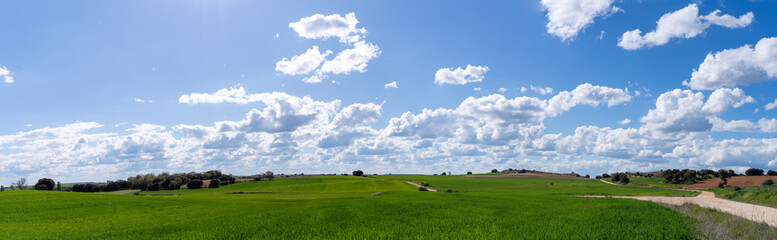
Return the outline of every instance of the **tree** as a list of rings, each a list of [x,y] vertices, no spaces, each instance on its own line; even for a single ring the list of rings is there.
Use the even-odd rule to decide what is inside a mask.
[[[4,190],[4,186],[0,185],[0,192],[3,192]]]
[[[21,190],[25,190],[27,187],[26,183],[27,179],[25,178],[21,178],[11,184],[12,190],[14,186],[18,189]]]
[[[777,176],[777,171],[772,170],[768,170],[767,173],[767,175],[772,176]]]
[[[218,179],[215,179],[211,180],[208,187],[211,188],[218,188],[220,184],[219,180]]]
[[[441,175],[447,175],[446,172],[442,172]]]
[[[468,174],[466,175],[471,175],[473,173],[470,171],[466,173]]]
[[[720,169],[719,171],[718,169],[718,174],[724,184],[727,184],[727,178],[729,178],[731,177],[731,173],[728,171],[724,169]]]
[[[746,170],[745,174],[748,176],[760,176],[764,175],[764,170],[755,168],[750,168]]]
[[[624,185],[629,183],[630,181],[630,179],[626,176],[624,174],[620,180],[621,183],[624,184]]]
[[[62,191],[61,184],[58,180],[57,182],[57,189],[56,187],[57,191]]]
[[[498,170],[497,169],[493,169],[492,168],[491,173],[498,173]]]
[[[269,180],[273,180],[274,178],[274,173],[272,171],[268,171],[264,174],[265,178],[267,178]]]
[[[600,176],[603,178],[610,178],[611,176],[609,174],[605,173]]]
[[[618,173],[614,174],[613,173],[611,180],[614,182],[618,182],[622,179],[621,178],[620,174],[616,174]]]
[[[48,191],[54,190],[55,184],[55,183],[52,179],[48,178],[41,178],[43,179],[39,179],[37,183],[34,185],[34,189],[37,190],[50,190]]]
[[[585,175],[585,178],[590,178],[590,175]]]
[[[202,180],[198,179],[193,179],[195,180],[191,180],[188,184],[187,182],[187,188],[190,189],[198,189],[202,188],[203,182]]]
[[[362,176],[364,175],[363,171],[359,170],[355,170],[357,171],[353,171],[352,174],[354,176]]]

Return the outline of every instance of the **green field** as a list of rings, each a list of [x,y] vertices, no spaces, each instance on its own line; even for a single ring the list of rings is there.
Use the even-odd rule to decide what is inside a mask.
[[[340,176],[284,178],[270,181],[240,183],[213,189],[142,192],[146,196],[40,191],[5,191],[0,194],[0,238],[5,239],[296,239],[497,239],[692,239],[698,237],[693,220],[661,205],[629,199],[603,198],[582,198],[574,195],[674,195],[687,193],[673,190],[610,185],[594,180],[528,179],[510,178],[472,178],[460,176],[374,176],[382,179]],[[459,190],[457,193],[423,192],[401,181],[384,179],[403,179],[429,182],[433,188]],[[378,191],[385,193],[372,197],[368,197]]]
[[[717,197],[737,201],[755,204],[772,207],[777,207],[777,186],[774,185],[770,186],[742,187],[737,191],[732,187],[710,189],[708,190],[715,193]]]

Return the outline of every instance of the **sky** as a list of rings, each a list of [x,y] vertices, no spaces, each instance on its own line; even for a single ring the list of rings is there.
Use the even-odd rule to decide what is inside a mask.
[[[598,175],[605,172],[650,171],[671,168],[777,169],[777,11],[776,1],[575,0],[516,1],[142,1],[120,2],[70,1],[0,1],[0,23],[0,183],[10,183],[13,179],[50,177],[63,182],[114,180],[145,173],[205,171],[215,169],[242,176],[271,170],[276,173],[346,173],[360,168],[369,174],[405,173],[476,172],[513,168]]]

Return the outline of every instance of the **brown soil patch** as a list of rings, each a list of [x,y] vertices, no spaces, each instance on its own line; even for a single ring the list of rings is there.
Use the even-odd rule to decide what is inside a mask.
[[[511,174],[489,175],[466,175],[466,177],[493,177],[516,178],[537,178],[558,179],[589,179],[584,177],[579,177],[568,175],[553,174],[545,173],[536,173],[529,172],[525,173]]]
[[[777,181],[777,176],[732,176],[728,181],[727,186],[737,186],[741,187],[754,186],[761,186],[764,181],[768,179],[772,179]],[[684,186],[689,189],[707,189],[718,188],[718,183],[722,181],[718,178],[714,178],[712,179],[707,179],[695,184],[688,185]]]

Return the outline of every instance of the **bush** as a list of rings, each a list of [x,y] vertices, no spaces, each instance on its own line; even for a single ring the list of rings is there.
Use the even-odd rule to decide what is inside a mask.
[[[602,176],[596,176],[595,179],[602,179]]]
[[[625,185],[626,183],[627,185],[630,181],[630,179],[626,176],[622,176],[620,182]]]
[[[352,174],[354,176],[363,176],[364,174],[362,170],[355,170],[357,171],[353,171]]]
[[[721,189],[725,187],[725,184],[723,182],[719,182],[718,184],[718,188],[722,188]]]
[[[762,186],[770,186],[774,184],[775,183],[774,180],[770,179],[765,180],[762,184]]]
[[[211,180],[208,187],[211,188],[218,188],[220,184],[220,181],[218,179],[215,179]]]
[[[611,176],[609,174],[605,173],[600,176],[603,178],[610,178]]]
[[[622,179],[621,178],[620,174],[613,174],[611,179],[613,183],[614,182],[618,182]]]
[[[52,179],[48,178],[43,178],[38,180],[34,187],[35,190],[54,190],[55,183]]]
[[[203,182],[202,180],[196,179],[195,180],[191,180],[188,184],[187,182],[187,188],[190,189],[198,189],[202,188]]]
[[[442,172],[444,173],[441,173],[441,175],[447,175],[446,172]]]
[[[590,175],[585,175],[585,178],[590,178]]]
[[[471,175],[473,173],[470,171],[466,173],[468,174],[466,175]]]
[[[772,170],[768,170],[767,173],[767,175],[772,176],[777,176],[777,171]]]
[[[732,189],[735,191],[740,191],[741,189],[741,188],[737,186]]]
[[[500,172],[496,169],[493,169],[492,168],[491,173],[497,173]]]
[[[745,173],[748,176],[760,176],[764,175],[764,170],[755,168],[750,168],[746,170]]]
[[[429,190],[425,187],[419,187],[419,189],[417,190],[422,191],[427,191]]]

